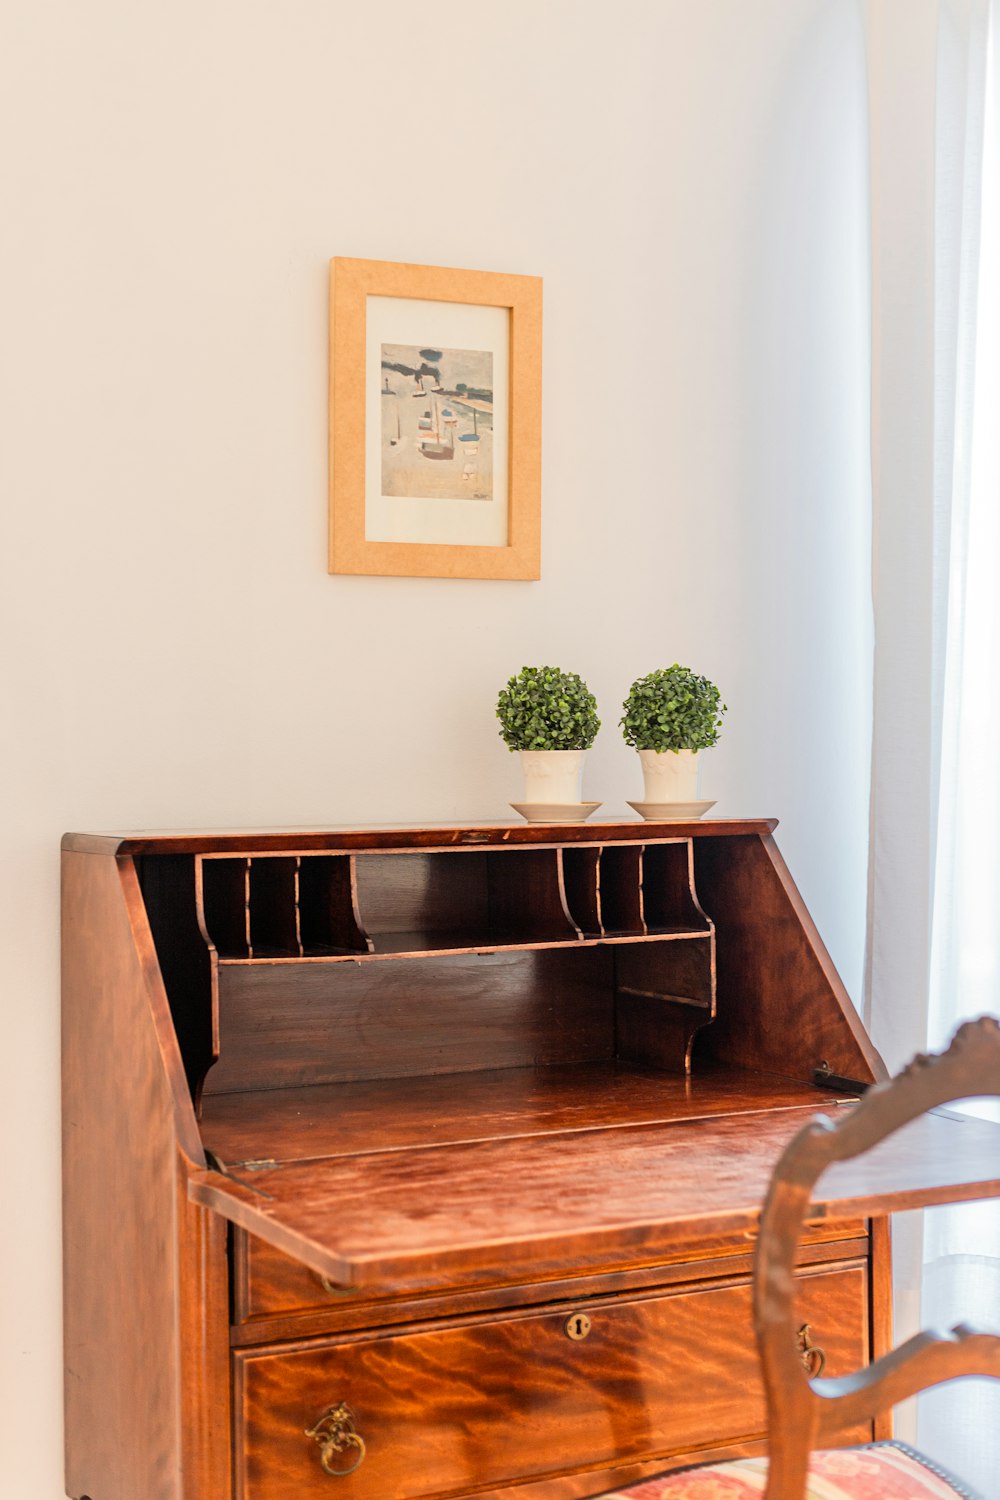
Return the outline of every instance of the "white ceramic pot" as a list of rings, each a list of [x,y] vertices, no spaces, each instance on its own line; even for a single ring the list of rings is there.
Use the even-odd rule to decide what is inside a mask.
[[[697,801],[699,764],[697,751],[687,750],[659,752],[641,748],[638,752],[644,779],[644,800],[650,804],[692,803]]]
[[[582,780],[585,750],[566,750],[562,751],[519,751],[524,781],[524,800],[525,804],[542,803],[557,805],[576,805],[582,802]]]

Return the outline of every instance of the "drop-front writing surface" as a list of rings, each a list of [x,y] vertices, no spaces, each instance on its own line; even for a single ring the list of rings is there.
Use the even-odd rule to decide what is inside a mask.
[[[883,1072],[771,839],[771,822],[698,822],[69,837],[64,841],[64,988],[67,1493],[81,1500],[283,1500],[284,1495],[566,1497],[706,1455],[759,1448],[763,1429],[747,1294],[754,1225],[768,1171],[783,1141],[817,1108],[837,1108],[854,1090],[819,1087],[817,1077],[867,1082]],[[835,1373],[881,1349],[887,1333],[885,1237],[878,1222],[835,1212],[815,1220],[803,1249],[803,1320]]]

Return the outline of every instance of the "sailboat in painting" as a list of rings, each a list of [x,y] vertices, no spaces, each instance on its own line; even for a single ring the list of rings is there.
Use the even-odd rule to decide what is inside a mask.
[[[448,426],[448,443],[442,441],[442,415],[439,403],[434,402],[434,427],[425,437],[420,438],[419,450],[424,457],[437,460],[450,459],[454,457],[454,425]]]
[[[472,408],[473,426],[473,432],[459,434],[459,442],[464,445],[463,454],[467,456],[477,455],[479,446],[478,419],[476,408]]]

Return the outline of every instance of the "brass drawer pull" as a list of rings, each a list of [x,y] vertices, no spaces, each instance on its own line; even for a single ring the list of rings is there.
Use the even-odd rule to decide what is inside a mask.
[[[801,1360],[804,1367],[810,1378],[816,1378],[822,1374],[826,1363],[826,1355],[824,1350],[819,1346],[812,1343],[812,1332],[810,1324],[805,1324],[800,1327],[797,1336],[797,1342]]]
[[[343,1477],[355,1472],[363,1461],[366,1451],[364,1440],[355,1429],[353,1413],[344,1402],[328,1408],[312,1429],[306,1431],[305,1436],[314,1438],[320,1446],[320,1461],[326,1473],[334,1477]],[[345,1467],[336,1467],[331,1460],[335,1456],[353,1448],[357,1450],[357,1457]]]

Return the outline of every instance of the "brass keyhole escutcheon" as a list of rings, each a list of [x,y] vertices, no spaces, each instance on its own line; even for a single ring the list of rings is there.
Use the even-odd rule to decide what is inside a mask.
[[[564,1326],[567,1336],[574,1341],[580,1341],[588,1337],[592,1327],[591,1319],[585,1314],[581,1313],[574,1313],[566,1321]]]

